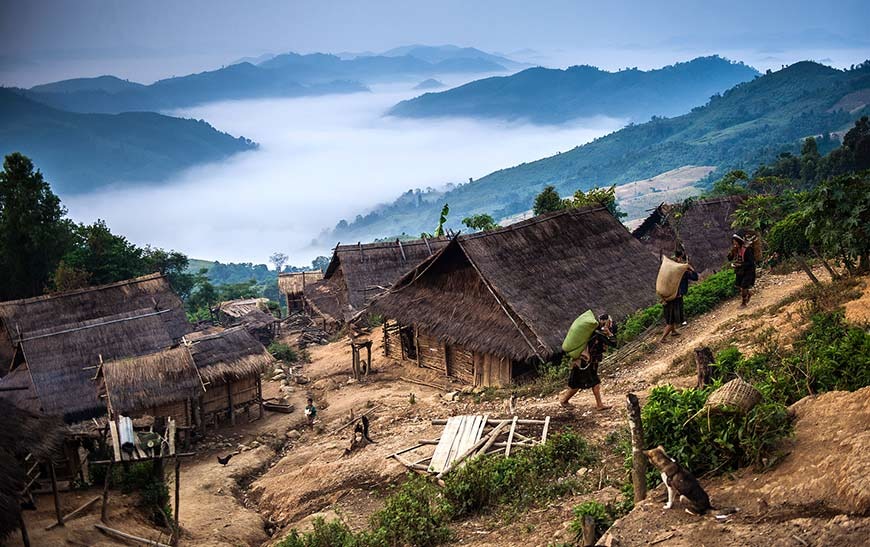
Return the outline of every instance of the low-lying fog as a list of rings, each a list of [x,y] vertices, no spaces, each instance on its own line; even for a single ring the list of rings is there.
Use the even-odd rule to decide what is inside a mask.
[[[329,254],[329,248],[312,248],[309,243],[323,230],[392,199],[410,188],[438,187],[480,177],[498,169],[564,151],[621,127],[621,120],[596,119],[561,128],[467,120],[408,120],[383,117],[382,113],[398,101],[420,94],[410,84],[375,87],[371,93],[310,98],[239,101],[206,104],[170,114],[203,119],[222,131],[245,136],[260,143],[260,149],[186,171],[171,181],[129,189],[104,190],[81,196],[62,196],[73,218],[84,223],[104,218],[114,232],[128,237],[132,242],[179,250],[195,258],[242,262],[266,262],[271,252],[280,251],[290,254],[290,264],[305,265],[315,256]]]

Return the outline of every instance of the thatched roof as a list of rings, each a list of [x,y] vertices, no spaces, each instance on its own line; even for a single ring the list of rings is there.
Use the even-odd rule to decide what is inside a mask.
[[[576,317],[589,308],[600,314],[606,312],[619,319],[654,302],[658,262],[606,209],[598,207],[567,210],[540,216],[500,229],[454,238],[445,249],[404,276],[385,294],[371,303],[371,310],[406,324],[413,324],[440,339],[479,351],[524,360],[540,357],[546,359],[559,352],[567,329]]]
[[[32,382],[39,409],[49,415],[64,416],[67,421],[74,422],[102,414],[105,410],[104,401],[99,398],[92,378],[95,372],[85,368],[99,365],[101,357],[104,362],[143,355],[170,347],[190,330],[180,299],[174,294],[165,278],[158,273],[118,283],[27,299],[0,303],[0,319],[7,338],[23,353]]]
[[[0,543],[19,527],[20,495],[25,486],[25,469],[20,463],[29,452],[39,460],[49,460],[58,455],[63,436],[62,421],[37,415],[18,408],[8,401],[0,399],[0,416],[3,416],[3,427],[0,427]]]
[[[427,258],[433,255],[449,243],[449,238],[426,239],[337,246],[324,276],[324,282],[310,286],[306,285],[305,296],[309,301],[313,301],[320,311],[339,320],[345,320],[354,312],[362,309],[376,296],[384,292],[403,275]],[[334,313],[326,310],[331,309]]]
[[[240,299],[221,302],[216,308],[218,311],[231,317],[239,318],[256,311],[262,311],[264,306],[269,302],[269,298],[251,298],[247,299]]]
[[[731,225],[733,213],[745,199],[739,195],[719,198],[700,200],[688,200],[681,204],[660,204],[632,234],[657,256],[661,254],[672,255],[677,248],[681,246],[696,270],[703,275],[717,271],[726,261],[726,256],[730,247],[730,239],[734,231]]]
[[[324,275],[321,270],[286,273],[278,274],[278,288],[280,293],[286,295],[291,294],[298,294],[302,293],[305,286],[323,279]]]
[[[197,368],[208,390],[208,385],[232,381],[261,373],[274,363],[274,359],[260,342],[253,337],[244,327],[238,326],[215,333],[193,333],[185,338],[190,343],[188,347]]]
[[[184,345],[145,355],[108,362],[103,365],[102,372],[105,390],[110,408],[116,413],[125,413],[146,409],[165,404],[196,397],[204,391],[203,385],[188,348]]]

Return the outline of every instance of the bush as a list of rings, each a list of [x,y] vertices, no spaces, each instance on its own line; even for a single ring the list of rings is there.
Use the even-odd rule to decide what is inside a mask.
[[[154,468],[159,464],[155,461],[131,463],[127,468],[114,466],[112,474],[112,484],[120,488],[122,492],[126,494],[138,492],[139,496],[139,505],[144,508],[149,517],[154,523],[162,526],[170,521],[171,511],[169,504],[169,490],[162,475],[159,470]]]
[[[368,540],[368,544],[385,546],[408,545],[423,547],[433,546],[448,541],[451,537],[451,532],[446,525],[451,515],[451,507],[440,494],[438,488],[420,475],[412,474],[402,486],[386,500],[385,507],[373,515],[371,519],[372,531]]]
[[[651,326],[659,322],[663,315],[663,305],[659,303],[635,313],[628,317],[622,327],[618,330],[617,337],[619,343],[623,343],[632,340],[645,331]]]
[[[476,458],[457,470],[450,472],[445,478],[444,497],[451,504],[455,517],[478,513],[492,507],[503,505],[520,510],[540,501],[562,495],[573,490],[576,484],[569,480],[559,480],[576,472],[580,467],[590,465],[595,459],[594,451],[581,436],[569,430],[551,437],[546,444],[533,447],[508,458]]]
[[[299,359],[299,355],[296,350],[287,344],[276,342],[272,342],[267,349],[276,359],[289,363],[296,363]]]
[[[366,544],[361,542],[359,537],[342,522],[338,520],[327,522],[321,517],[317,517],[313,523],[313,531],[306,533],[300,533],[295,529],[291,530],[290,534],[278,543],[276,547],[362,547]]]
[[[598,502],[592,501],[587,501],[574,508],[573,512],[574,516],[571,522],[570,529],[573,533],[578,534],[582,533],[582,523],[585,516],[590,516],[595,520],[596,526],[596,536],[601,537],[612,525],[615,519],[607,506]]]

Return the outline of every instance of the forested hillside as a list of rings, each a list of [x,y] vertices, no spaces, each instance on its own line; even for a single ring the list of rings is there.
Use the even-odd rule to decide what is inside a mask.
[[[548,158],[502,170],[446,192],[409,192],[397,200],[351,222],[341,222],[326,240],[364,240],[403,233],[418,234],[435,226],[441,206],[448,202],[452,213],[447,226],[458,229],[462,218],[474,213],[488,213],[499,219],[529,209],[534,196],[550,183],[563,195],[570,195],[576,190],[640,180],[686,165],[707,165],[716,167],[712,179],[731,169],[753,169],[776,158],[782,152],[798,153],[802,138],[813,135],[836,135],[846,130],[861,116],[870,112],[866,101],[860,100],[870,88],[870,62],[844,72],[813,62],[802,62],[736,86],[685,115],[673,118],[657,118],[643,124],[634,124],[587,144]]]
[[[712,94],[721,92],[758,75],[756,70],[741,63],[735,63],[717,56],[710,56],[647,71],[632,69],[609,72],[590,66],[574,66],[565,70],[541,68],[531,68],[510,76],[494,77],[476,81],[439,93],[429,93],[400,103],[390,110],[391,115],[409,117],[431,117],[458,116],[515,120],[529,120],[536,123],[563,123],[577,118],[605,116],[645,121],[653,115],[668,116],[683,114],[691,108],[707,101]]]
[[[74,113],[58,110],[30,100],[8,89],[0,89],[0,155],[20,151],[32,158],[52,181],[55,189],[60,193],[67,194],[89,191],[110,183],[145,181],[159,181],[180,170],[202,162],[216,161],[238,152],[253,149],[256,145],[249,140],[217,131],[206,122],[176,118],[148,112],[127,113],[114,115]]]

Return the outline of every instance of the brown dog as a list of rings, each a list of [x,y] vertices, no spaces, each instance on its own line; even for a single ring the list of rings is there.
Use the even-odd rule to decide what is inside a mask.
[[[667,455],[663,447],[660,445],[655,448],[644,452],[653,466],[661,472],[662,479],[667,488],[668,494],[668,502],[663,507],[668,510],[672,507],[677,493],[683,502],[687,502],[690,508],[685,509],[692,514],[702,514],[711,508],[709,498],[697,479],[688,471],[682,467]]]

